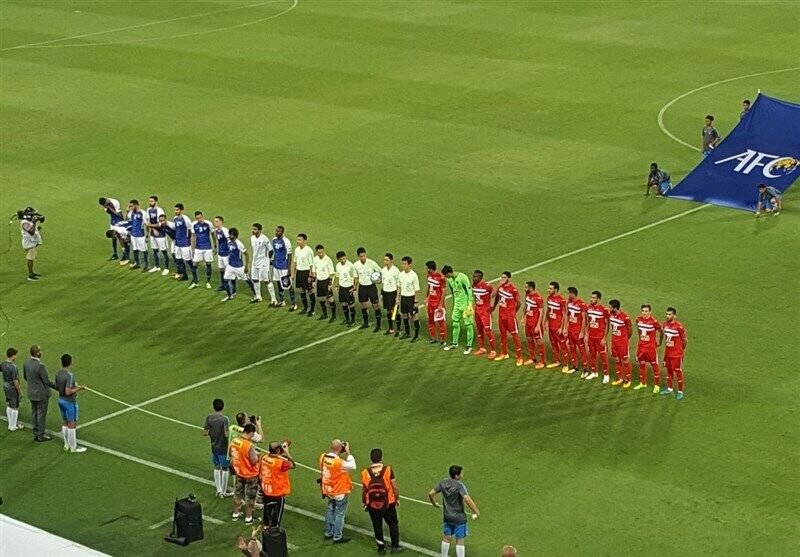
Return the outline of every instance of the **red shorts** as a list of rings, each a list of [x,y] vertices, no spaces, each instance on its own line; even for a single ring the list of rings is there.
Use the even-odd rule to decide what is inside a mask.
[[[664,359],[667,371],[670,372],[682,372],[682,362],[683,358],[682,356],[676,357],[671,357],[665,356]]]
[[[516,317],[517,316],[513,314],[509,315],[504,315],[501,311],[499,314],[499,326],[501,331],[505,331],[511,333],[518,333],[518,325]]]
[[[588,346],[590,353],[595,354],[601,354],[601,355],[606,353],[606,345],[602,338],[598,338],[588,337]]]
[[[637,348],[637,361],[640,362],[654,364],[658,365],[658,360],[656,347],[641,347],[641,346]]]
[[[579,340],[580,330],[569,330],[568,328],[568,333],[567,340],[570,346],[577,346],[582,343],[585,345],[585,340],[583,341]]]
[[[629,358],[629,343],[618,343],[612,341],[611,350],[612,357],[616,358],[616,359],[621,361],[625,359]]]
[[[538,334],[534,333],[537,323],[535,322],[531,323],[525,322],[525,333],[526,337],[533,338],[536,340],[541,341],[543,337],[541,329]]]
[[[476,310],[474,316],[475,314],[475,325],[477,330],[483,330],[492,328],[492,323],[491,314],[490,310],[486,309],[487,310]]]
[[[549,337],[551,346],[563,346],[565,343],[565,338],[558,329],[548,329]]]

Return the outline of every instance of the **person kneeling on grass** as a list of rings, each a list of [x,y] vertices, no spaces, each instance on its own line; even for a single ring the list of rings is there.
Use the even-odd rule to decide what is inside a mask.
[[[646,184],[646,196],[650,196],[650,188],[655,187],[657,196],[664,196],[672,187],[670,175],[666,171],[659,169],[657,163],[653,162],[650,166],[650,170]]]
[[[758,218],[763,207],[766,212],[776,215],[780,213],[782,202],[781,193],[777,188],[761,183],[758,187],[758,195],[755,214]]]
[[[262,529],[262,525],[252,529],[251,537],[246,541],[242,535],[237,538],[236,548],[246,557],[259,557],[261,554],[262,545],[259,539],[259,535]]]

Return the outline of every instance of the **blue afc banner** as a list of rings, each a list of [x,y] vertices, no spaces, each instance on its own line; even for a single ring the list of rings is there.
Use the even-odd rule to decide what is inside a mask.
[[[734,129],[697,167],[666,195],[673,198],[689,200],[751,211],[755,209],[758,195],[758,185],[764,183],[782,192],[788,189],[800,175],[800,105],[759,94],[751,108]]]

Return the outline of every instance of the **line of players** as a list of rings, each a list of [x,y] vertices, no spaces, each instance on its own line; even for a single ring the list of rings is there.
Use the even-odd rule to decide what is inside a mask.
[[[355,326],[356,296],[361,307],[362,321],[359,329],[369,329],[369,308],[374,309],[375,325],[373,332],[381,332],[382,304],[387,322],[386,334],[416,342],[419,338],[419,319],[416,298],[420,288],[412,258],[405,256],[399,270],[391,253],[384,255],[384,268],[368,257],[364,248],[357,249],[357,262],[351,263],[343,251],[337,252],[335,267],[322,244],[311,250],[306,234],[298,234],[295,250],[279,225],[272,240],[265,238],[261,224],[254,223],[251,233],[252,258],[240,239],[237,228],[227,229],[220,215],[210,224],[198,210],[193,221],[186,217],[182,203],[175,204],[175,217],[169,221],[153,195],[144,212],[136,199],[129,203],[127,217],[121,212],[118,200],[100,197],[100,204],[111,218],[112,259],[117,259],[116,240],[124,244],[121,264],[169,275],[169,253],[174,258],[177,280],[188,280],[187,267],[193,276],[189,288],[197,288],[199,262],[205,262],[206,288],[211,288],[212,262],[215,253],[221,281],[218,290],[227,292],[222,302],[236,297],[236,280],[245,280],[252,292],[251,304],[261,302],[261,283],[266,283],[273,308],[285,306],[285,292],[290,298],[289,312],[297,310],[294,287],[299,288],[303,309],[298,313],[314,317],[318,298],[322,320],[336,321],[337,305],[333,298],[335,289],[343,312],[343,326]],[[531,365],[538,369],[560,367],[564,375],[581,371],[582,379],[594,380],[603,372],[603,382],[629,389],[632,385],[629,345],[634,326],[617,299],[604,306],[600,291],[592,291],[589,305],[578,297],[578,289],[569,286],[565,300],[556,281],[549,283],[546,303],[531,280],[525,286],[524,332],[528,343],[528,357],[524,360],[517,315],[523,303],[519,290],[511,281],[511,272],[503,272],[496,292],[480,270],[473,271],[472,281],[445,265],[439,273],[435,261],[426,262],[428,291],[426,302],[430,344],[441,344],[446,351],[457,349],[463,327],[466,334],[465,355],[472,353],[476,331],[479,348],[473,354],[495,361],[509,360],[508,336],[512,338],[517,366]],[[676,309],[669,307],[663,326],[651,314],[651,307],[645,303],[637,320],[639,377],[635,390],[647,388],[647,364],[653,369],[654,394],[662,393],[657,348],[665,341],[664,363],[668,380],[664,395],[673,393],[673,376],[677,378],[677,398],[683,398],[682,362],[687,340],[684,327],[676,318]],[[451,316],[452,342],[447,344],[446,288],[455,299]],[[491,315],[498,309],[500,350],[498,354]],[[616,381],[610,381],[607,345],[616,361]],[[149,236],[155,266],[149,267],[145,238]],[[546,363],[545,327],[547,332],[553,361]],[[163,271],[159,265],[159,255],[163,261]]]

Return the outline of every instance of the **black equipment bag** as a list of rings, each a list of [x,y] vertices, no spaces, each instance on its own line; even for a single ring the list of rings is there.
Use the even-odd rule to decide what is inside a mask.
[[[174,510],[173,535],[180,538],[185,538],[187,543],[204,539],[202,512],[201,506],[194,496],[191,495],[183,499],[176,499]]]
[[[262,534],[262,546],[261,557],[288,557],[288,546],[286,533],[284,529],[272,527],[264,530]]]

